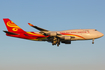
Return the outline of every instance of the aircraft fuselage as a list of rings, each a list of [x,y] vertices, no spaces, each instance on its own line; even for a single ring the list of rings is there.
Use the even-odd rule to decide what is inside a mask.
[[[58,47],[60,44],[60,42],[67,44],[71,44],[71,41],[78,40],[91,40],[92,38],[93,42],[91,43],[94,43],[94,39],[100,38],[100,37],[104,36],[104,34],[100,32],[95,29],[74,29],[70,30],[58,31],[50,31],[39,27],[35,26],[30,23],[28,23],[30,26],[35,28],[41,32],[29,32],[25,31],[22,29],[9,19],[7,18],[5,19],[3,19],[8,31],[3,31],[5,32],[7,36],[15,37],[25,39],[37,41],[47,41],[52,43],[52,45],[56,45],[56,43]]]

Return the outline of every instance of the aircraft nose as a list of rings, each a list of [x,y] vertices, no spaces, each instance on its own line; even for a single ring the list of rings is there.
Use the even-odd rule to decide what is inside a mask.
[[[99,36],[100,34],[100,37],[104,36],[104,34],[100,32]]]
[[[101,32],[101,37],[104,36],[103,32],[102,34]]]

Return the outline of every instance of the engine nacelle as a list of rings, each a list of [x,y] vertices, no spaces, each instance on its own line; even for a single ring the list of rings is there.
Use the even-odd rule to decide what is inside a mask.
[[[60,41],[63,43],[67,44],[71,44],[71,41]]]
[[[52,32],[48,34],[51,36],[57,36],[57,33],[56,32]]]
[[[64,38],[63,36],[64,40],[71,40],[71,37],[69,36],[64,36]]]

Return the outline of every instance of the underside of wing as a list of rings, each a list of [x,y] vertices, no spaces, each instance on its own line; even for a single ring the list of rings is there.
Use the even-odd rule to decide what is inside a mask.
[[[56,45],[56,43],[58,47],[60,44],[60,42],[67,44],[71,44],[71,39],[76,37],[63,35],[59,33],[56,31],[51,31],[41,28],[37,26],[35,26],[30,23],[28,23],[30,26],[40,31],[39,33],[40,33],[46,36],[49,35],[48,39],[47,37],[48,40],[47,41],[52,43],[52,45]]]

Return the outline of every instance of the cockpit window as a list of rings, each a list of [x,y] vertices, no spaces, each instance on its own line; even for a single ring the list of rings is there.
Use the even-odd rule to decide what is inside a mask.
[[[97,31],[96,28],[95,31]]]

